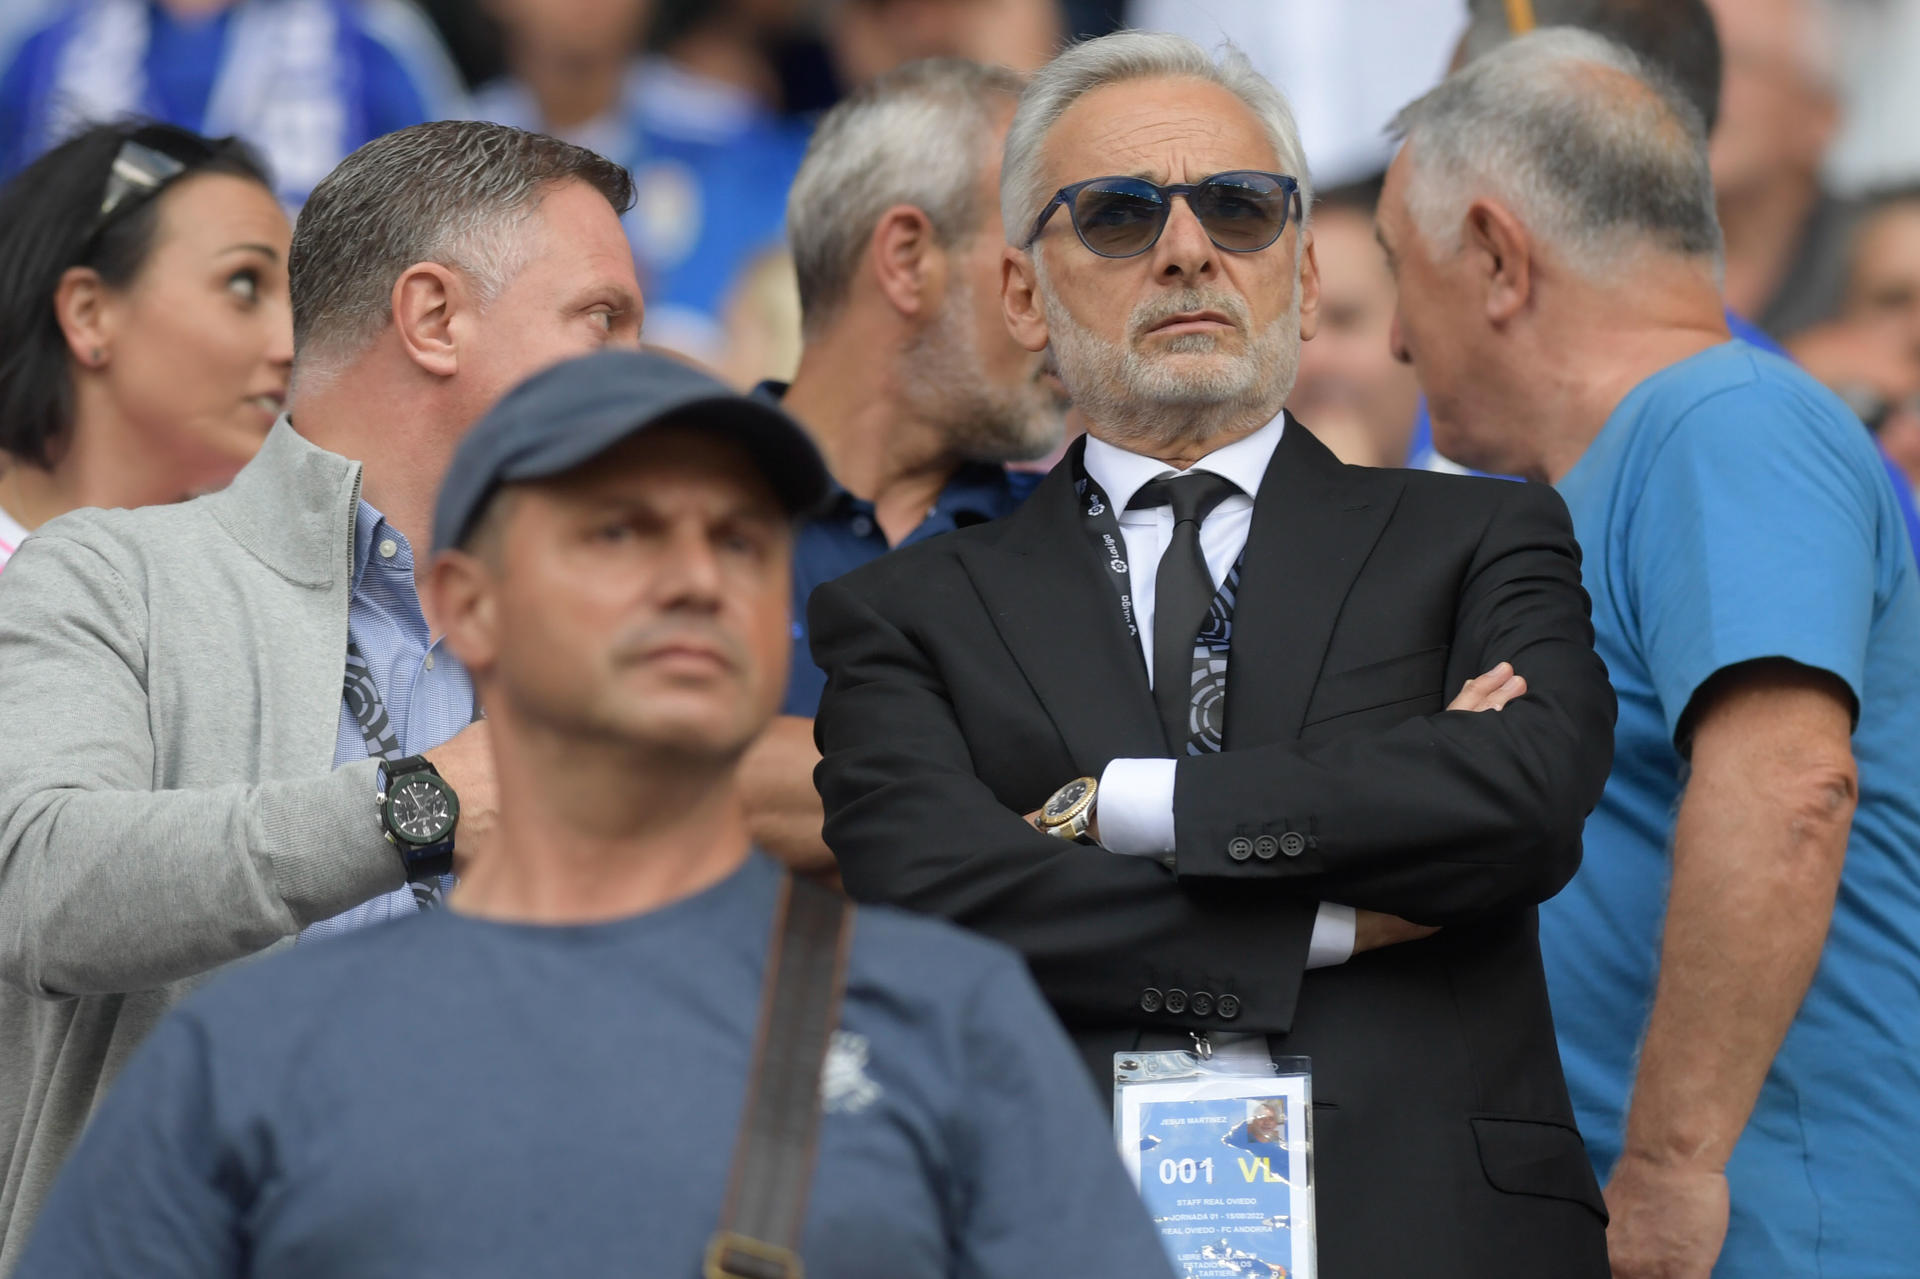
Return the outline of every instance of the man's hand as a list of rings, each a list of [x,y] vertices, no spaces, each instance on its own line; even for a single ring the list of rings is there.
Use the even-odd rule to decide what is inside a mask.
[[[1420,940],[1439,932],[1439,928],[1416,924],[1397,916],[1361,909],[1355,911],[1355,931],[1353,951],[1356,955],[1367,951],[1401,943]]]
[[[759,846],[795,871],[838,887],[837,867],[823,837],[824,810],[813,780],[813,770],[821,759],[813,737],[813,721],[809,718],[778,715],[742,760],[739,777],[752,837]]]
[[[1447,705],[1446,710],[1473,712],[1501,710],[1510,702],[1524,695],[1527,690],[1526,680],[1516,673],[1511,664],[1503,661],[1490,670],[1464,684],[1460,693]]]
[[[497,789],[489,723],[485,719],[477,720],[438,748],[424,753],[459,799],[459,818],[455,836],[454,869],[456,875],[463,873],[492,839],[497,825]]]
[[[1656,1161],[1628,1151],[1617,1163],[1604,1193],[1610,1216],[1607,1237],[1613,1279],[1708,1279],[1723,1246],[1729,1223],[1729,1190],[1724,1172]]]

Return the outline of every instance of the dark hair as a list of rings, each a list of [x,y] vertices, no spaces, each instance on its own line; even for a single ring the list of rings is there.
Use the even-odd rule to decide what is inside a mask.
[[[1668,77],[1699,114],[1709,134],[1718,118],[1722,73],[1722,51],[1714,20],[1704,0],[1534,0],[1533,9],[1537,27],[1570,26],[1597,33],[1629,49]],[[1477,58],[1511,37],[1504,0],[1469,0],[1471,20],[1463,45],[1466,60]]]
[[[173,126],[141,119],[91,126],[39,157],[0,189],[0,448],[15,462],[50,468],[55,444],[73,426],[74,394],[66,342],[52,303],[64,272],[76,266],[91,267],[110,288],[125,288],[143,269],[153,247],[160,203],[174,184],[190,175],[223,174],[252,181],[271,191],[267,168],[248,146],[233,138],[209,139]],[[100,211],[115,158],[128,142],[139,143],[186,166],[155,195],[133,194],[101,224]]]
[[[635,200],[632,179],[623,167],[589,150],[550,137],[496,124],[473,121],[443,121],[412,126],[373,140],[350,154],[311,193],[295,226],[289,261],[296,366],[317,352],[327,356],[357,353],[390,320],[393,283],[404,270],[426,260],[458,267],[476,276],[483,288],[505,283],[490,277],[502,264],[485,260],[508,226],[527,216],[555,183],[582,181],[605,197],[617,213],[624,213]]]

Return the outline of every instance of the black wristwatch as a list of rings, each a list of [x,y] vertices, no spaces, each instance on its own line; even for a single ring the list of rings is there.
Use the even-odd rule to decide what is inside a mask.
[[[408,881],[428,880],[448,873],[452,870],[455,831],[459,813],[458,795],[424,756],[412,756],[380,764],[377,803],[385,837],[398,850]]]

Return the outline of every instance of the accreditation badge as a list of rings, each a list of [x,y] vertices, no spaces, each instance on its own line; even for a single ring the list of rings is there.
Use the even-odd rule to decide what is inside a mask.
[[[1311,1085],[1309,1063],[1304,1057],[1270,1062],[1219,1061],[1188,1051],[1115,1054],[1115,1115],[1119,1147],[1179,1276],[1190,1279],[1312,1279],[1316,1271],[1311,1149]]]

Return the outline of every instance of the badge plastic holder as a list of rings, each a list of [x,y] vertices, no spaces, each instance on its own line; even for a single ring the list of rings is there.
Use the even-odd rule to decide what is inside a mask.
[[[1310,1064],[1306,1058],[1282,1058],[1277,1061],[1223,1060],[1209,1054],[1203,1041],[1199,1050],[1115,1053],[1115,1126],[1121,1154],[1138,1187],[1180,1279],[1314,1279],[1316,1272],[1312,1163],[1312,1100]]]

